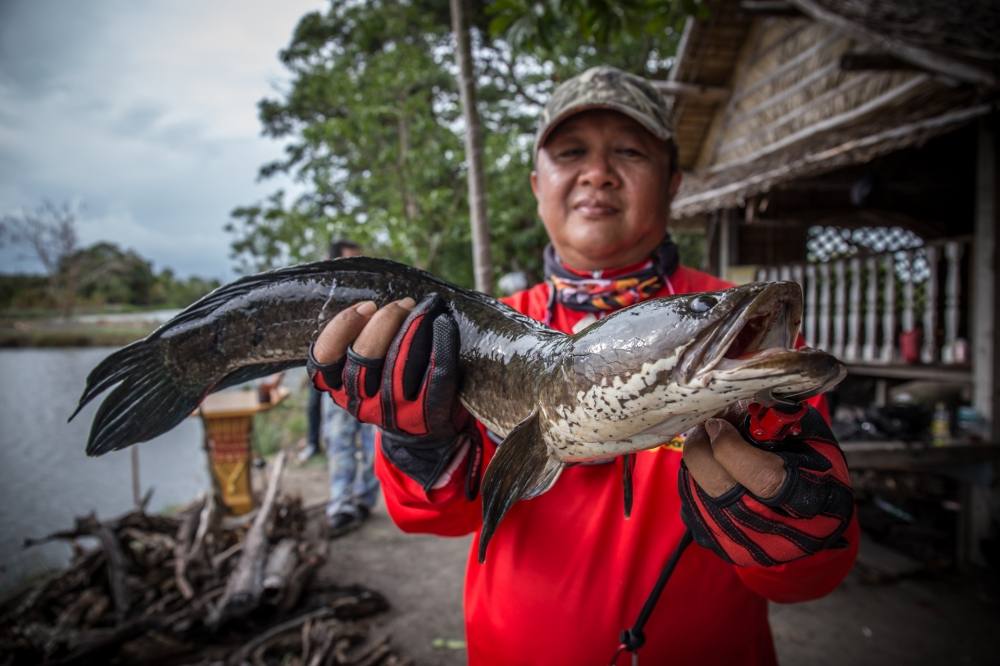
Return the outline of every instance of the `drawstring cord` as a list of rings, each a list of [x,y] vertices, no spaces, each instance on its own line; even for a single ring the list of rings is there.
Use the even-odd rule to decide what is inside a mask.
[[[624,505],[624,514],[626,518],[630,517],[633,501],[633,478],[634,454],[626,454],[622,457],[623,461],[623,483]]]
[[[638,651],[645,642],[643,629],[656,605],[663,590],[684,551],[692,542],[691,530],[685,529],[680,541],[665,564],[658,578],[631,628],[622,631],[620,637],[620,643],[608,666],[615,666],[619,656],[625,652],[632,652],[631,662],[632,666],[638,666]]]

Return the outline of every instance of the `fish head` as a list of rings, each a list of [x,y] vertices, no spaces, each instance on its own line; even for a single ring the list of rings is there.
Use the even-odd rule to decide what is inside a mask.
[[[722,291],[690,294],[646,301],[611,315],[576,335],[552,393],[554,399],[541,410],[548,420],[547,441],[563,459],[574,461],[600,459],[655,446],[737,403],[764,395],[795,400],[828,389],[844,378],[844,366],[832,356],[818,350],[794,349],[802,319],[802,292],[796,282],[752,283]]]

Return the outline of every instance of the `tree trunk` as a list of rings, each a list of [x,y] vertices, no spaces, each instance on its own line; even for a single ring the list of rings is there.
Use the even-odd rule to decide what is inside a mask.
[[[482,130],[476,103],[476,89],[469,35],[465,15],[464,0],[450,0],[452,27],[456,42],[456,56],[459,67],[458,80],[466,129],[465,141],[468,170],[468,182],[475,282],[476,289],[485,293],[491,293],[493,283],[488,220],[486,206],[486,196],[482,163]]]

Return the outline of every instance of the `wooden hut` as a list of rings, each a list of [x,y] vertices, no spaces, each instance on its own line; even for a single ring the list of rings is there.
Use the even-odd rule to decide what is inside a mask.
[[[985,442],[949,449],[939,457],[947,463],[974,450],[973,461],[990,460],[1000,449],[1000,314],[996,286],[1000,113],[1000,4],[987,0],[885,0],[709,0],[705,16],[688,21],[670,77],[659,86],[670,97],[685,180],[673,206],[674,225],[704,227],[708,242],[708,268],[733,280],[792,279],[803,285],[806,304],[804,331],[809,343],[842,356],[855,376],[873,377],[881,400],[893,382],[916,379],[945,380],[965,385],[974,411],[985,420]],[[974,541],[988,528],[989,481],[969,487],[963,499],[963,537],[970,559],[976,559]]]

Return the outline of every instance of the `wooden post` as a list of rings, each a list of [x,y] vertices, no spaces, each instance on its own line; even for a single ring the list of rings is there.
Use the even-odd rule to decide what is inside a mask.
[[[485,171],[483,167],[483,140],[480,116],[477,108],[476,75],[471,51],[469,31],[464,0],[450,0],[452,27],[456,42],[455,55],[459,70],[457,80],[465,125],[464,130],[471,228],[472,233],[473,266],[476,290],[492,295],[494,281],[486,200]]]
[[[877,356],[877,316],[878,294],[878,279],[877,260],[873,257],[869,257],[866,263],[867,272],[866,293],[865,332],[865,340],[863,348],[863,359],[870,362],[875,360]]]
[[[960,359],[956,355],[959,325],[960,285],[960,271],[963,248],[960,242],[950,241],[945,244],[945,253],[947,269],[945,288],[944,339],[942,350],[942,363],[957,363]]]
[[[131,469],[132,491],[134,504],[137,509],[141,507],[142,499],[140,477],[140,469],[138,447],[132,445],[130,458],[131,464]]]
[[[856,360],[860,354],[861,316],[861,260],[856,257],[852,257],[849,265],[850,273],[850,287],[848,303],[848,325],[847,342],[843,352],[845,360]]]
[[[923,344],[921,358],[924,364],[931,364],[937,362],[937,292],[938,270],[938,248],[933,245],[928,245],[926,249],[926,255],[929,273],[925,288],[925,306],[923,321]]]
[[[973,406],[990,424],[990,442],[1000,445],[1000,320],[1000,301],[998,297],[996,268],[1000,249],[1000,237],[997,233],[1000,217],[997,194],[1000,189],[1000,134],[996,113],[980,121],[978,143],[975,215],[975,238],[972,249],[974,277],[972,336],[973,340]]]
[[[806,311],[805,324],[805,335],[807,343],[814,346],[818,344],[817,323],[817,291],[816,266],[813,264],[807,264],[805,268],[806,280],[806,288],[805,307]]]
[[[910,250],[905,253],[908,270],[908,278],[904,284],[904,288],[903,292],[904,298],[901,326],[903,331],[910,332],[914,330],[916,322],[915,317],[915,277],[916,255],[914,251]]]
[[[888,254],[883,259],[883,264],[885,271],[885,279],[883,297],[883,320],[882,343],[880,360],[885,363],[891,363],[895,358],[896,337],[895,332],[896,324],[895,301],[895,262],[893,254]]]
[[[727,209],[720,212],[718,254],[718,275],[725,279],[728,269],[738,261],[736,253],[738,234],[738,224],[734,209]]]
[[[838,259],[833,265],[836,282],[834,294],[834,309],[832,314],[833,322],[833,340],[831,352],[834,356],[840,357],[844,355],[846,324],[846,280],[845,263],[843,259]]]
[[[797,264],[792,267],[791,272],[791,279],[797,283],[804,291],[804,285],[803,268],[801,264]]]
[[[830,347],[830,317],[831,297],[829,264],[825,263],[820,263],[818,274],[820,294],[819,301],[819,327],[816,344],[820,349],[828,351]]]

